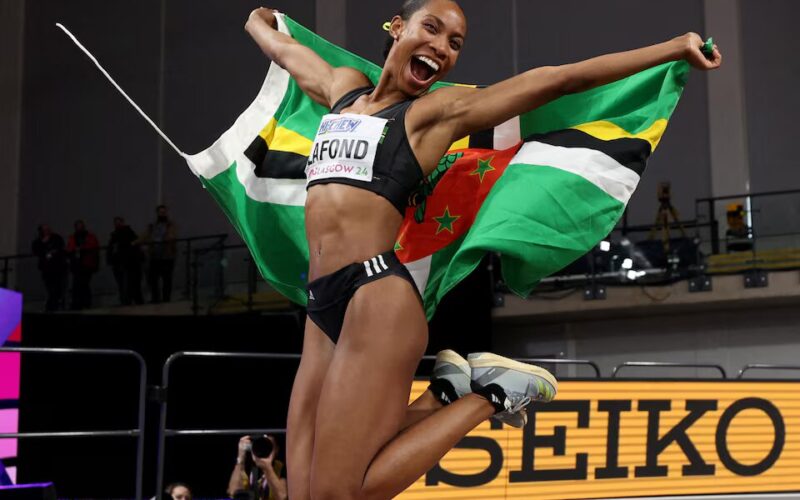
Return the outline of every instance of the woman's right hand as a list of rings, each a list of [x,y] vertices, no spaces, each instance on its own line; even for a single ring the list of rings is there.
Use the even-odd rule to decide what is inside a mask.
[[[251,12],[248,18],[248,22],[255,19],[259,19],[265,22],[274,29],[276,29],[277,25],[275,17],[275,10],[269,8],[263,7],[259,7]]]

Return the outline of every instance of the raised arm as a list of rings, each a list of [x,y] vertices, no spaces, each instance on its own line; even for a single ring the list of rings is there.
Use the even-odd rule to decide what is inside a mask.
[[[721,64],[721,55],[715,45],[712,56],[706,58],[702,52],[703,41],[696,33],[689,33],[664,43],[629,51],[605,55],[576,63],[561,66],[536,68],[483,89],[449,88],[431,94],[431,98],[437,93],[442,92],[440,99],[432,99],[440,112],[431,122],[432,127],[447,127],[453,141],[476,131],[488,129],[567,94],[582,92],[626,77],[666,62],[685,59],[695,68],[706,70],[715,69]]]
[[[304,46],[289,36],[277,30],[274,10],[266,8],[258,8],[251,13],[244,27],[266,56],[281,67],[287,70],[303,91],[312,99],[323,106],[330,107],[342,95],[353,88],[370,83],[365,76],[356,70],[349,68],[334,68],[321,58],[312,50]]]

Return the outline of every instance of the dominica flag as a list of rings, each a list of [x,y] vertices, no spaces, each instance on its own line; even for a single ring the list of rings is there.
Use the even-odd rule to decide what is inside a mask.
[[[682,92],[689,69],[685,62],[665,64],[588,92],[566,96],[494,128],[456,141],[415,195],[396,240],[395,252],[411,271],[423,297],[428,318],[432,316],[441,298],[476,267],[487,251],[500,253],[504,278],[510,289],[524,297],[541,280],[586,253],[611,231],[620,217],[642,174],[648,157],[655,150]],[[212,146],[196,155],[185,155],[190,167],[225,212],[247,244],[265,280],[293,301],[304,305],[308,252],[304,229],[305,166],[320,120],[329,111],[306,96],[285,70],[272,63],[258,97]],[[283,15],[277,15],[279,29],[309,47],[334,66],[351,66],[361,71],[376,84],[381,68],[328,42]]]

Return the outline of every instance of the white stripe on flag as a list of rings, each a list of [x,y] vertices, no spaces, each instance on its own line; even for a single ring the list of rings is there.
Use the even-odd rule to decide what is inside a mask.
[[[367,274],[368,278],[369,277],[373,276],[373,273],[370,267],[370,265],[369,261],[364,261],[363,263],[365,267]]]
[[[241,182],[248,187],[247,191],[249,196],[257,201],[304,206],[305,194],[300,198],[296,192],[289,196],[272,186],[277,179],[257,178],[252,171],[248,173],[243,170],[241,163],[245,157],[242,153],[249,145],[274,115],[281,103],[288,87],[290,76],[288,72],[276,64],[270,64],[266,77],[256,98],[225,133],[207,149],[193,155],[185,156],[190,168],[196,175],[209,179],[225,171],[236,161],[238,166],[237,174]],[[281,13],[276,16],[279,32],[290,33]],[[286,198],[292,203],[285,203]]]
[[[378,273],[378,274],[382,272],[382,270],[379,266],[376,258],[374,256],[372,259],[371,257],[372,264],[376,273]]]
[[[517,144],[521,140],[520,135],[520,120],[518,115],[494,128],[493,137],[493,149],[502,150],[507,149]]]
[[[255,165],[241,153],[237,160],[237,178],[244,187],[248,197],[253,200],[260,202],[304,207],[307,195],[305,179],[294,179],[260,178],[255,175]]]
[[[627,204],[641,177],[630,169],[625,167],[606,154],[596,150],[585,148],[568,148],[532,141],[523,145],[519,152],[515,155],[510,164],[527,164],[553,167],[579,175],[622,203]]]
[[[377,257],[380,262],[380,263],[383,268],[383,270],[388,270],[388,267],[385,262],[382,256],[383,255],[378,255]]]
[[[420,295],[424,297],[425,291],[430,273],[430,269],[432,260],[432,256],[430,255],[421,259],[404,264],[411,274],[419,291]]]

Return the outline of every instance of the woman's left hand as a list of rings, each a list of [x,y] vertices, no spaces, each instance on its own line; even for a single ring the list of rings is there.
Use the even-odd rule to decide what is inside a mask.
[[[713,46],[713,50],[710,56],[706,56],[702,50],[705,43],[701,37],[695,33],[691,32],[675,39],[683,46],[684,59],[688,61],[691,66],[697,69],[704,70],[712,70],[718,68],[722,62],[722,56],[716,44]]]

